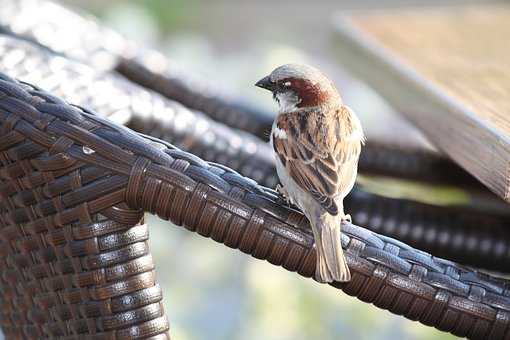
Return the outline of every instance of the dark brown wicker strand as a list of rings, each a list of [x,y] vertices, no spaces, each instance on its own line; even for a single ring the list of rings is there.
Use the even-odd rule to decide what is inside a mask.
[[[14,224],[2,221],[1,236],[5,253],[0,262],[2,307],[2,319],[0,323],[5,337],[9,339],[36,339],[54,337],[78,338],[85,335],[92,339],[131,339],[140,337],[126,335],[131,328],[136,327],[150,335],[162,334],[168,339],[168,326],[161,303],[162,297],[161,290],[154,280],[154,266],[147,244],[148,234],[146,225],[137,223],[142,217],[141,211],[134,211],[120,205],[105,209],[106,215],[111,208],[127,216],[132,215],[127,224],[95,214],[89,214],[90,205],[84,203],[74,207],[72,213],[62,207],[55,215],[44,215],[40,213],[31,217],[29,222]],[[60,218],[72,214],[73,223],[61,223]],[[4,218],[21,208],[17,207],[3,214]],[[44,223],[35,228],[38,219],[43,219]],[[43,196],[36,203],[43,204]],[[72,182],[74,176],[70,175],[67,179]],[[30,193],[29,188],[19,192]],[[151,322],[151,328],[147,328],[147,322]],[[101,186],[97,184],[92,184],[96,189]],[[51,181],[45,186],[52,187]],[[57,202],[59,195],[52,199]],[[2,182],[10,180],[2,177]],[[2,167],[6,165],[4,157]]]
[[[274,117],[273,113],[263,112],[247,104],[242,104],[239,100],[229,99],[225,96],[214,92],[213,85],[202,79],[186,76],[182,71],[174,70],[169,62],[156,72],[152,70],[151,60],[156,52],[140,50],[137,54],[129,59],[122,57],[117,65],[116,71],[136,83],[162,94],[168,98],[175,100],[190,108],[204,112],[215,120],[234,128],[246,131],[262,139],[267,140]],[[160,59],[165,58],[160,55]]]
[[[506,273],[510,272],[510,220],[508,216],[502,216],[485,214],[471,210],[463,206],[439,207],[403,199],[394,199],[368,193],[361,190],[354,190],[345,202],[346,211],[351,212],[354,221],[375,232],[395,238],[412,246],[439,256],[468,265]]]
[[[23,240],[26,232],[36,238],[46,232],[52,221],[56,221],[55,230],[76,221],[81,223],[102,211],[110,213],[111,208],[126,202],[133,208],[152,212],[179,225],[249,254],[310,278],[315,271],[315,255],[313,242],[306,219],[298,212],[277,204],[272,190],[268,190],[224,167],[204,162],[195,156],[181,151],[154,139],[149,140],[101,118],[64,103],[31,86],[20,84],[5,77],[0,82],[0,120],[4,138],[0,142],[1,154],[6,167],[21,164],[30,173],[37,170],[43,173],[43,183],[36,187],[19,186],[14,194],[6,194],[10,213],[2,215],[1,237],[13,247],[18,239]],[[476,339],[504,339],[510,337],[510,286],[507,281],[495,278],[429,255],[402,243],[347,223],[343,228],[342,241],[353,276],[351,283],[334,285],[347,293],[379,307],[456,335]],[[48,194],[42,195],[39,188],[52,186],[56,172],[64,173],[73,184],[76,177],[64,172],[73,162],[100,168],[118,178],[118,185],[101,186],[101,190],[89,190],[98,185],[98,180],[71,192],[63,186],[53,200]],[[28,332],[50,332],[58,327],[60,321],[46,322],[46,315],[30,313],[26,320],[34,325],[23,328]],[[102,257],[92,256],[82,263],[88,269],[114,264],[120,257],[109,251]],[[63,287],[66,304],[79,303],[85,297],[69,288],[70,281],[65,281],[53,287]],[[157,318],[117,333],[144,335],[162,318]],[[121,259],[138,257],[145,253],[144,246],[135,243],[124,250],[113,250],[124,254]],[[88,331],[92,324],[88,318],[65,323],[74,332]],[[96,291],[92,296],[102,298],[125,294],[120,287]],[[37,203],[26,209],[15,200],[22,193],[35,196]],[[38,292],[39,287],[28,284],[14,289],[4,289],[2,294],[15,294],[19,292]],[[53,247],[49,253],[42,253],[41,259],[58,259],[67,253],[58,251]],[[133,277],[134,282],[153,283],[152,271]],[[35,146],[30,150],[44,150],[40,153],[27,152],[23,146],[28,142]],[[6,288],[11,277],[4,272],[1,283]],[[77,249],[97,249],[97,242]],[[23,179],[25,174],[10,174],[16,178]],[[10,231],[19,226],[21,234]],[[28,249],[40,244],[28,243]],[[24,256],[21,264],[30,264]],[[15,249],[7,247],[7,254]],[[64,314],[72,319],[73,313]],[[158,314],[147,311],[152,317]],[[9,261],[2,268],[9,268]]]
[[[11,37],[0,36],[0,67],[13,76],[36,83],[74,103],[90,108],[120,123],[127,123],[130,128],[168,141],[207,160],[222,163],[256,180],[263,185],[273,187],[277,181],[273,160],[268,145],[253,138],[229,129],[181,106],[115,76],[95,71],[84,65],[52,54],[28,43]],[[509,219],[497,216],[483,216],[464,210],[429,206],[405,200],[391,200],[356,189],[347,199],[346,204],[349,210],[355,212],[355,220],[367,225],[375,231],[394,237],[411,245],[444,257],[485,268],[506,271],[510,262],[509,239],[506,228],[496,226],[508,224]],[[31,67],[36,67],[39,72],[29,72]],[[479,224],[490,226],[486,228],[478,228]],[[116,98],[113,102],[104,98]]]
[[[386,176],[421,181],[428,183],[455,185],[473,190],[477,190],[481,192],[491,192],[476,179],[452,161],[437,153],[422,149],[410,148],[399,145],[395,145],[373,142],[369,140],[365,146],[360,157],[360,170],[369,174]]]

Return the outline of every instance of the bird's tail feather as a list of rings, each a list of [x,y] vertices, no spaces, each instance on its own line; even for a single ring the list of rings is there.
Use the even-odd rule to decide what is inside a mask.
[[[317,256],[316,279],[320,282],[345,282],[350,281],[351,276],[341,245],[341,238],[340,231],[341,219],[340,215],[333,216],[327,213],[317,220],[316,224],[312,226],[317,250]]]

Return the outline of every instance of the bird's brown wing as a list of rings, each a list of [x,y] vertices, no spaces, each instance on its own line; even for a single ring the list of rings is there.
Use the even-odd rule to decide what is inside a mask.
[[[324,121],[322,127],[314,120],[315,127],[304,129],[295,125],[304,123],[298,118],[285,120],[287,138],[278,138],[273,135],[273,146],[276,153],[282,163],[286,168],[290,176],[301,188],[310,193],[319,204],[332,215],[337,215],[339,210],[335,200],[338,196],[347,194],[356,174],[357,164],[361,147],[361,139],[351,138],[349,127],[341,126],[349,123],[339,118],[332,121]],[[334,129],[328,132],[324,129]]]

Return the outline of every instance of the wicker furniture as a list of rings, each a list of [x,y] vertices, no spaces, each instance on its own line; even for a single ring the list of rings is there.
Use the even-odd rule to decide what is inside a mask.
[[[210,119],[205,115],[188,109],[180,104],[149,91],[114,74],[94,70],[86,65],[61,57],[30,43],[11,36],[0,36],[0,67],[11,76],[35,83],[73,103],[93,110],[115,122],[124,124],[136,131],[165,140],[208,161],[224,164],[265,186],[274,187],[277,182],[273,159],[268,145],[247,133],[231,129]],[[354,213],[354,218],[372,230],[398,239],[426,251],[468,264],[503,271],[510,262],[510,243],[506,226],[510,216],[503,214],[498,210],[489,215],[488,208],[481,211],[471,211],[472,207],[440,207],[402,199],[396,200],[383,197],[356,188],[346,201],[346,208]],[[447,178],[452,175],[460,185],[475,185],[472,179],[451,163],[431,154],[376,144],[365,148],[361,161],[361,169],[364,174],[385,174],[397,177],[407,177],[429,182],[453,182]],[[107,98],[117,98],[113,102]],[[37,67],[37,72],[30,71]]]
[[[146,243],[147,229],[142,223],[145,210],[219,242],[308,277],[313,276],[315,261],[313,240],[303,215],[276,203],[276,194],[224,167],[207,163],[196,157],[155,139],[144,137],[93,114],[81,110],[29,85],[20,84],[3,75],[0,84],[0,106],[2,165],[2,223],[1,236],[4,243],[2,266],[2,328],[8,337],[76,336],[84,333],[97,338],[114,338],[155,336],[164,337],[168,327],[160,302],[161,294],[154,280],[153,269]],[[452,262],[436,258],[393,240],[353,225],[345,225],[342,241],[353,276],[353,281],[336,287],[367,302],[460,336],[499,339],[508,337],[510,317],[509,286],[507,282],[459,266]]]
[[[299,212],[284,204],[274,191],[256,183],[273,186],[276,180],[271,159],[267,157],[267,145],[241,128],[257,134],[267,128],[266,116],[244,110],[223,97],[201,104],[202,114],[118,76],[118,71],[143,85],[141,78],[160,79],[152,89],[184,102],[180,97],[164,91],[177,83],[189,83],[184,75],[168,75],[169,69],[150,69],[141,56],[124,56],[132,45],[115,34],[54,4],[32,0],[0,1],[2,7],[17,9],[0,16],[0,24],[9,35],[0,36],[0,71],[5,72],[0,79],[0,188],[1,200],[0,239],[4,242],[0,281],[2,328],[7,337],[29,338],[90,336],[95,338],[168,337],[168,323],[161,305],[162,293],[154,278],[154,267],[147,244],[148,228],[143,222],[144,211],[152,213],[211,239],[310,278],[314,271],[315,255],[307,221]],[[506,339],[510,334],[510,283],[413,248],[401,242],[353,225],[345,225],[342,241],[354,279],[347,284],[334,286],[364,301],[451,333],[472,338]],[[441,207],[405,200],[389,199],[357,189],[346,203],[355,220],[370,228],[441,256],[490,269],[505,270],[510,262],[507,213],[497,210],[486,214],[463,207]],[[471,177],[445,158],[390,146],[371,145],[360,165],[365,173],[403,176],[421,181],[460,184],[481,190]],[[75,28],[88,34],[77,36],[86,40],[69,49],[36,29],[41,23],[24,22],[21,15],[33,7],[71,16]],[[186,96],[209,97],[196,82],[193,86],[175,88],[188,91]],[[246,118],[240,125],[219,114],[229,109]],[[31,81],[52,93],[15,81],[11,77]],[[64,20],[50,26],[58,33],[65,29]],[[162,138],[178,146],[181,150],[153,137]],[[98,34],[116,38],[98,39]],[[52,20],[52,16],[41,16],[42,20]],[[197,157],[225,164],[209,163]],[[106,97],[123,99],[110,102]],[[234,130],[222,123],[236,125]],[[87,61],[91,67],[75,61]],[[200,124],[183,124],[192,120]]]

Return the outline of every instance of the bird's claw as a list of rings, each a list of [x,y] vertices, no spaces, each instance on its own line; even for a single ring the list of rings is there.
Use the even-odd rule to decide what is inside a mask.
[[[278,184],[276,186],[276,190],[282,197],[286,204],[290,206],[290,199],[288,195],[287,191],[282,185]]]

